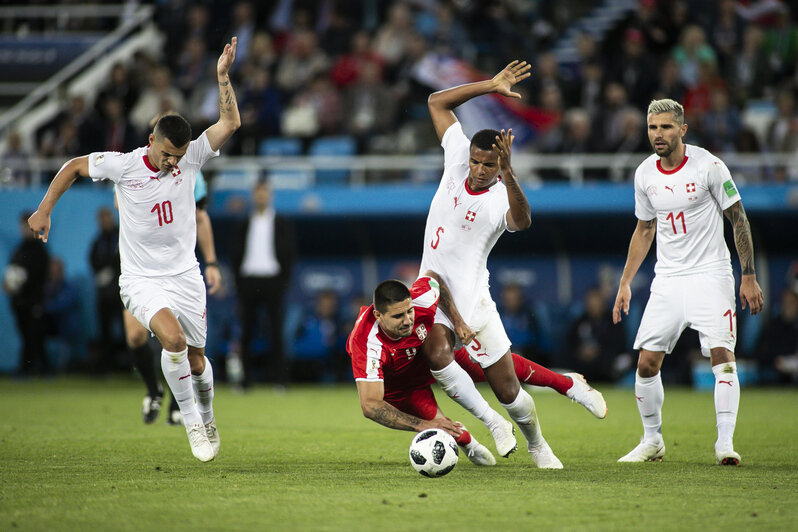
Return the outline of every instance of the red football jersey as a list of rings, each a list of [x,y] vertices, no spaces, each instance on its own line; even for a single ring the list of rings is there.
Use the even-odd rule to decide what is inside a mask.
[[[421,277],[415,281],[410,290],[415,312],[413,332],[410,336],[396,340],[389,338],[380,328],[373,311],[373,305],[362,307],[352,332],[347,340],[347,350],[352,360],[353,375],[356,380],[373,381],[384,381],[386,390],[401,390],[427,386],[434,382],[427,364],[419,354],[420,348],[433,324],[440,294],[437,282],[428,277]]]

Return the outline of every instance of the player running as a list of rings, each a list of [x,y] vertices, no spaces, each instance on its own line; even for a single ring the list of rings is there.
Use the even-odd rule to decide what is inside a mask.
[[[179,114],[161,117],[149,139],[150,145],[128,153],[99,152],[69,160],[56,175],[38,209],[29,219],[29,225],[37,238],[47,241],[51,223],[51,213],[58,200],[78,177],[90,177],[94,180],[109,179],[115,183],[120,219],[120,249],[121,263],[120,294],[124,305],[139,322],[156,336],[162,346],[161,364],[165,378],[180,407],[192,452],[202,462],[212,461],[218,455],[220,442],[213,412],[213,370],[205,354],[206,328],[205,288],[195,253],[197,231],[194,194],[196,174],[207,160],[219,155],[219,149],[240,126],[240,116],[228,73],[235,58],[237,41],[235,37],[226,45],[217,63],[220,119],[191,142],[191,126]]]

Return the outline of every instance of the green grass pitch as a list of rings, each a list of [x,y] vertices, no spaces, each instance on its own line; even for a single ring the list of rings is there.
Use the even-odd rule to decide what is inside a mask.
[[[609,408],[608,418],[600,421],[556,393],[533,391],[545,436],[565,467],[561,472],[535,469],[519,436],[520,451],[491,468],[475,468],[462,454],[458,466],[446,477],[429,480],[412,471],[406,452],[413,434],[386,429],[362,417],[354,384],[331,387],[295,387],[280,395],[265,387],[240,396],[222,385],[217,388],[215,407],[222,445],[218,459],[205,465],[192,458],[184,430],[158,423],[145,427],[138,411],[144,388],[135,380],[94,381],[67,378],[50,381],[0,381],[0,530],[270,530],[532,530],[569,529],[614,530],[797,530],[798,523],[798,389],[743,389],[735,443],[744,460],[739,468],[714,466],[715,421],[712,394],[665,386],[664,433],[667,449],[663,463],[619,464],[615,461],[637,443],[642,429],[631,390],[603,389]],[[447,415],[464,422],[480,441],[494,449],[488,431],[450,400],[439,394],[439,402]],[[488,387],[481,392],[496,405]]]

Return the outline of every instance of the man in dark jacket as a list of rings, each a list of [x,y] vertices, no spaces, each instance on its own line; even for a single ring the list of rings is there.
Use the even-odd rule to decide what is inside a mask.
[[[233,268],[235,273],[242,330],[241,346],[244,369],[243,386],[248,386],[259,372],[251,345],[258,332],[256,328],[259,309],[264,306],[268,314],[269,324],[269,341],[271,352],[271,367],[267,372],[273,381],[280,385],[285,385],[287,378],[287,367],[282,339],[284,311],[283,298],[290,281],[293,264],[296,255],[294,230],[289,220],[277,215],[272,205],[272,189],[266,181],[262,180],[255,185],[253,192],[253,210],[236,235],[236,241],[233,247]]]
[[[44,344],[45,329],[44,318],[44,292],[49,266],[49,256],[42,241],[36,239],[28,226],[27,220],[31,213],[26,211],[20,217],[19,221],[23,239],[14,252],[10,262],[5,271],[3,279],[3,289],[9,295],[22,343],[19,373],[23,375],[34,374],[44,374],[50,371]]]

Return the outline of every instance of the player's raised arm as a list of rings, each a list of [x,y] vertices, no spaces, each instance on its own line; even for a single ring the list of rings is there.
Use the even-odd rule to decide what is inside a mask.
[[[237,38],[233,37],[230,43],[226,44],[217,64],[217,77],[220,91],[219,100],[220,119],[207,129],[206,133],[211,147],[214,151],[218,150],[232,135],[242,125],[236,99],[229,76],[229,70],[234,61],[237,43]]]
[[[462,85],[436,92],[430,95],[428,99],[428,106],[435,130],[440,141],[448,128],[458,120],[452,111],[458,106],[475,97],[487,94],[495,93],[512,98],[521,99],[521,94],[511,91],[512,86],[530,76],[531,66],[526,61],[520,62],[516,60],[509,64],[491,79]]]
[[[648,253],[652,243],[656,234],[656,219],[645,221],[639,219],[630,242],[627,259],[619,285],[618,291],[613,309],[613,323],[618,324],[622,318],[621,312],[628,315],[629,306],[631,298],[631,290],[630,285],[640,266]]]
[[[462,434],[461,428],[453,422],[445,418],[436,418],[432,420],[425,420],[405,413],[384,401],[384,382],[357,381],[357,387],[361,405],[364,416],[384,426],[395,429],[420,432],[432,428],[441,428],[456,438]]]
[[[40,239],[46,243],[48,238],[51,222],[51,214],[58,200],[74,182],[79,177],[89,177],[89,170],[88,155],[72,159],[63,165],[51,183],[37,210],[28,219],[29,226],[34,233],[35,238]]]
[[[741,305],[744,310],[747,303],[753,316],[762,310],[764,302],[762,291],[756,279],[756,274],[754,266],[754,252],[750,226],[741,200],[724,210],[724,214],[730,221],[733,227],[735,244],[740,261],[742,273],[740,292]]]
[[[493,146],[493,150],[497,153],[501,175],[506,188],[510,207],[506,215],[508,228],[512,231],[525,230],[531,226],[531,210],[527,199],[517,180],[511,165],[511,149],[514,139],[511,128],[507,133],[502,129]]]

